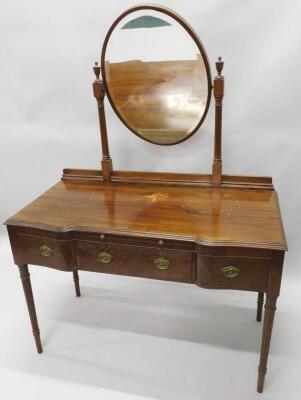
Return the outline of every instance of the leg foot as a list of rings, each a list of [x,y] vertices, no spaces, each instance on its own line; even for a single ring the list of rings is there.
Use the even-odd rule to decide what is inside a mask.
[[[277,297],[272,297],[267,294],[265,305],[264,323],[262,337],[261,347],[260,360],[258,370],[258,375],[257,392],[262,393],[263,391],[265,376],[267,368],[267,364],[269,351],[271,339],[273,324],[276,306]]]
[[[22,265],[24,266],[19,266],[20,275],[26,300],[29,314],[31,322],[33,335],[35,340],[37,351],[38,353],[42,353],[42,347],[40,337],[40,332],[37,319],[34,301],[31,284],[29,271],[28,270],[28,266],[26,265]]]
[[[79,278],[78,272],[77,270],[73,270],[73,277],[75,288],[76,296],[79,297],[80,297],[81,293],[80,294]]]
[[[263,292],[259,292],[258,294],[257,305],[257,315],[256,320],[260,322],[262,318],[262,311],[264,298],[264,294]]]

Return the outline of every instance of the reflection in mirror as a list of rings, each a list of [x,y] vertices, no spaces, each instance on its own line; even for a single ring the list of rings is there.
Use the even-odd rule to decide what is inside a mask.
[[[197,44],[183,27],[176,20],[161,12],[153,10],[141,10],[132,12],[121,19],[112,32],[105,53],[105,78],[111,103],[123,121],[130,129],[143,138],[157,144],[173,144],[185,140],[198,126],[205,112],[208,99],[208,80],[205,64]]]

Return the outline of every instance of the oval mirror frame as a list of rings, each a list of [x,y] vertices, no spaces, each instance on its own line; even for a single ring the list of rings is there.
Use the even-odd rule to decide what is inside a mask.
[[[181,143],[188,139],[198,131],[205,119],[210,105],[212,88],[212,84],[210,68],[208,58],[204,47],[198,36],[186,21],[180,16],[168,8],[161,6],[147,4],[132,7],[123,12],[113,23],[109,29],[104,40],[101,55],[101,67],[102,77],[106,94],[114,111],[125,126],[137,136],[146,141],[158,145],[167,146]],[[188,34],[192,39],[199,50],[205,67],[207,80],[207,99],[205,108],[201,118],[193,130],[186,136],[177,141],[170,143],[159,143],[151,140],[143,136],[132,127],[129,124],[121,114],[115,104],[110,92],[105,70],[105,59],[107,47],[111,36],[117,24],[128,15],[141,10],[153,10],[167,15],[176,21]]]

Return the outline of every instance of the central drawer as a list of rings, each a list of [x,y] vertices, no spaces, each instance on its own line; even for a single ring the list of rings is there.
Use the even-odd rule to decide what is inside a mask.
[[[82,270],[131,276],[192,283],[192,253],[188,251],[158,249],[154,248],[128,245],[90,242],[77,240],[75,246],[76,246],[77,268]]]

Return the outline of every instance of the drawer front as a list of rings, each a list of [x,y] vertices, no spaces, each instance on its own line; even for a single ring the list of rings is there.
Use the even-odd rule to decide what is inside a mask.
[[[268,258],[263,258],[220,256],[206,256],[198,255],[197,278],[197,282],[200,286],[212,288],[238,289],[256,291],[263,291],[266,289],[268,270],[270,259]]]
[[[187,251],[167,250],[159,250],[154,248],[124,245],[77,241],[76,246],[77,263],[78,269],[90,271],[148,278],[184,282],[191,283],[192,279],[192,253]]]
[[[63,270],[71,270],[74,265],[72,246],[72,240],[58,240],[42,236],[38,236],[23,234],[15,234],[11,239],[14,258],[15,263],[18,265],[29,264],[45,266]]]

